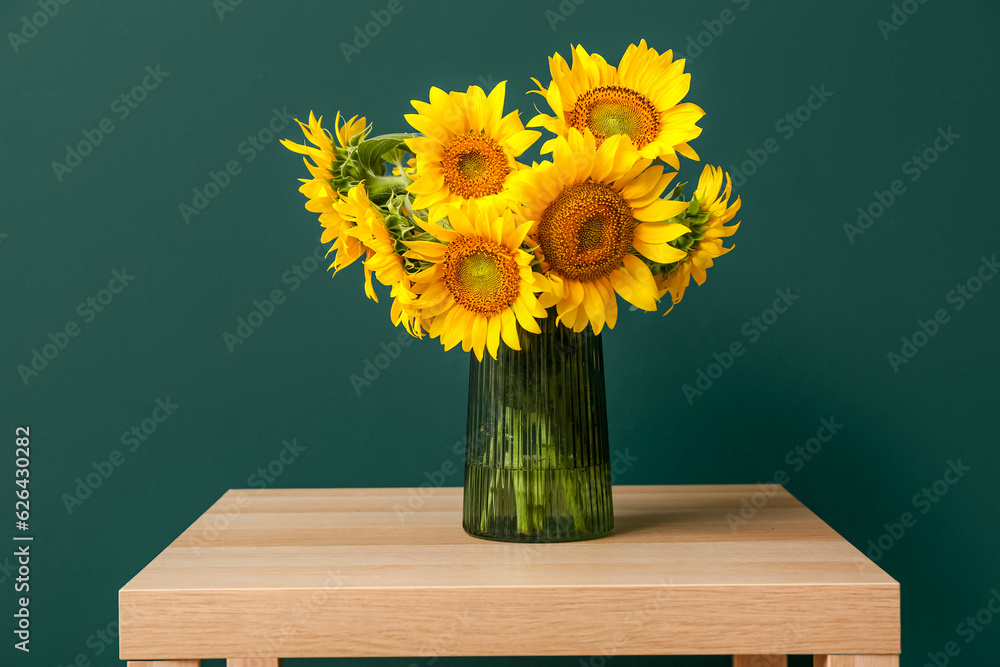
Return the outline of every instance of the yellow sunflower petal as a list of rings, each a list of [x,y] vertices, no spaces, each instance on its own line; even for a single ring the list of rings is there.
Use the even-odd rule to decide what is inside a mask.
[[[687,254],[686,252],[677,248],[668,245],[664,243],[649,243],[636,240],[634,246],[642,255],[655,262],[665,264],[683,260]]]
[[[519,298],[512,303],[511,307],[518,322],[522,328],[531,333],[541,333],[540,328],[527,307]]]
[[[472,323],[471,342],[472,349],[475,353],[478,360],[482,361],[484,350],[487,342],[488,328],[488,319],[481,315],[474,315]]]
[[[498,314],[490,317],[488,321],[488,325],[486,347],[493,359],[497,359],[497,355],[501,338],[502,316]]]
[[[692,230],[681,224],[673,222],[646,222],[636,226],[634,231],[635,239],[651,244],[663,243],[672,241]]]
[[[507,346],[513,350],[520,350],[521,348],[519,343],[516,317],[514,313],[511,309],[506,309],[500,314],[501,328],[501,335],[504,342]]]
[[[447,251],[446,244],[423,241],[410,241],[405,243],[415,255],[419,255],[421,259],[432,261],[442,259]],[[405,256],[415,256],[408,251]]]
[[[645,206],[635,210],[634,215],[637,220],[654,222],[667,220],[682,213],[688,206],[688,202],[671,200],[658,199]]]

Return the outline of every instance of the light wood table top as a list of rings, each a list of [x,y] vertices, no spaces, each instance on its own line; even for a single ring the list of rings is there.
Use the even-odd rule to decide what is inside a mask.
[[[786,491],[747,486],[615,486],[615,528],[609,536],[593,541],[551,544],[515,544],[486,541],[468,536],[461,527],[462,488],[231,490],[120,590],[120,652],[123,660],[287,657],[698,654],[898,654],[900,650],[899,585]]]

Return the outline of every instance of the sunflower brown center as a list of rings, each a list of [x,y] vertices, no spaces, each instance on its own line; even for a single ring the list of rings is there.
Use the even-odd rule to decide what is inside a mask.
[[[520,292],[520,271],[512,253],[506,248],[490,240],[478,237],[462,237],[450,243],[444,262],[444,284],[457,303],[470,311],[485,315],[496,315],[514,303]]]
[[[567,186],[541,214],[538,229],[539,246],[551,270],[572,280],[589,281],[606,276],[621,266],[623,257],[632,249],[635,223],[631,208],[623,197],[609,185],[587,181]]]
[[[627,134],[637,147],[642,147],[654,140],[660,129],[659,116],[655,107],[648,98],[631,89],[615,85],[608,85],[591,89],[579,97],[573,108],[566,115],[566,120],[569,125],[582,131],[588,127],[595,136],[599,144],[608,137],[617,134]]]
[[[450,191],[466,199],[473,199],[499,193],[510,170],[507,156],[502,147],[496,140],[480,132],[469,131],[455,136],[444,149],[442,164],[444,179]]]

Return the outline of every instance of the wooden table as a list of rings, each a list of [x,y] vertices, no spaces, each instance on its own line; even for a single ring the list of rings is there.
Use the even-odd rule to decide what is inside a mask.
[[[900,648],[899,585],[781,487],[745,486],[617,486],[614,491],[616,529],[609,536],[594,541],[554,544],[510,544],[475,539],[461,530],[461,488],[231,490],[119,591],[120,657],[132,667],[198,667],[199,659],[227,658],[231,667],[277,667],[282,657],[584,655],[596,666],[613,655],[732,654],[736,666],[783,665],[787,654],[812,654],[822,667],[897,667]]]

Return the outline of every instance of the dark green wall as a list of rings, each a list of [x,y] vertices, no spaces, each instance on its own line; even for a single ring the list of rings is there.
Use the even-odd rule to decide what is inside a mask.
[[[17,424],[32,428],[33,642],[29,661],[4,641],[2,664],[67,665],[81,653],[94,665],[115,665],[118,650],[94,634],[116,620],[116,591],[227,488],[246,486],[293,438],[307,449],[271,486],[414,486],[449,459],[464,430],[468,358],[431,342],[410,345],[359,396],[349,378],[396,339],[386,306],[365,300],[357,268],[331,280],[320,271],[297,283],[291,272],[316,249],[319,225],[296,190],[302,162],[274,141],[257,149],[242,143],[272,122],[273,111],[366,114],[378,132],[402,131],[410,99],[425,99],[431,84],[450,89],[508,79],[509,104],[531,112],[530,76],[547,77],[546,57],[577,41],[615,61],[628,43],[644,37],[657,49],[685,51],[698,36],[709,46],[689,61],[693,99],[708,111],[696,147],[703,159],[732,169],[755,154],[763,164],[738,188],[744,202],[736,247],[668,318],[627,311],[605,341],[612,446],[639,458],[620,484],[769,482],[779,470],[790,475],[788,489],[863,550],[909,511],[916,521],[877,561],[902,584],[904,665],[920,666],[952,640],[961,648],[951,665],[992,665],[1000,648],[1000,619],[970,637],[958,624],[984,607],[1000,584],[998,557],[998,280],[986,282],[970,301],[950,293],[1000,251],[996,210],[998,4],[981,1],[906,0],[914,15],[885,37],[877,24],[894,12],[890,2],[765,0],[476,2],[402,0],[403,11],[348,64],[339,46],[387,2],[244,2],[221,16],[209,0],[200,1],[68,3],[27,41],[0,44],[2,117],[0,280],[2,287],[2,430],[11,449]],[[287,298],[250,338],[230,352],[222,336],[276,288]],[[232,159],[241,170],[200,214],[185,221],[178,208]],[[681,390],[736,340],[747,350],[690,405]],[[887,357],[941,308],[947,320],[909,362],[894,371]],[[27,385],[16,370],[72,321],[79,332]],[[107,117],[114,129],[75,169],[57,176],[52,165]],[[122,464],[70,514],[62,499],[116,449]],[[899,179],[894,203],[851,243],[844,228]],[[145,442],[119,440],[168,399],[178,406]],[[914,497],[942,477],[951,460],[972,468],[935,503]],[[19,32],[39,4],[12,0],[0,7],[2,32]],[[940,129],[958,136],[924,173],[904,164],[935,141]],[[144,81],[147,65],[167,73],[133,110],[114,100]],[[751,332],[780,289],[799,297],[764,333]],[[798,454],[827,417],[844,427],[806,462]],[[809,100],[813,86],[833,93],[799,128],[781,120]],[[121,270],[134,277],[99,313],[86,305]],[[610,664],[728,664],[725,659],[617,658]],[[0,463],[6,502],[13,504],[13,456]],[[12,579],[2,571],[2,614],[13,613]],[[520,663],[578,665],[571,658]]]

